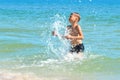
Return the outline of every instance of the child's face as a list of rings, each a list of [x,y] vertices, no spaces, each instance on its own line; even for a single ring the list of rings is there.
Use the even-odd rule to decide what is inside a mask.
[[[73,14],[71,14],[69,18],[70,23],[73,23],[77,21],[77,17]]]

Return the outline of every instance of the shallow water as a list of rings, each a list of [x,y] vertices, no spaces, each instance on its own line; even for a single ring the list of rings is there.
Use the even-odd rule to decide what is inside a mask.
[[[0,42],[1,40],[0,47],[0,80],[51,80],[74,80],[72,79],[79,80],[102,80],[100,79],[107,80],[119,80],[120,72],[120,53],[119,55],[120,49],[120,38],[119,40],[120,33],[119,24],[120,18],[119,1],[113,2],[112,0],[100,1],[87,0],[85,1],[81,0],[77,1],[68,0],[70,1],[58,1],[54,0],[52,1],[48,0],[42,1],[35,1],[24,1],[18,2],[14,1],[10,2],[6,2],[4,1],[0,3]],[[68,20],[70,12],[79,12],[81,16],[81,20],[80,22],[85,38],[83,42],[85,46],[84,58],[79,60],[74,60],[70,58],[66,60],[65,56],[69,51],[69,41],[61,38],[62,37],[53,37],[50,32],[55,29],[61,34],[65,33],[66,26],[69,24]]]

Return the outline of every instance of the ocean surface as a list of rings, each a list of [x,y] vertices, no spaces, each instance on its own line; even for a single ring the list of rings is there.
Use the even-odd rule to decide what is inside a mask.
[[[120,72],[120,0],[0,0],[0,57],[0,80],[119,80]],[[56,37],[52,36],[51,32],[55,29],[59,33],[65,35],[66,26],[70,24],[68,20],[69,16],[71,12],[78,12],[81,16],[81,20],[79,23],[81,26],[84,36],[85,37],[83,41],[85,48],[84,57],[80,59],[74,59],[70,57],[65,57],[69,51],[70,46],[69,41],[60,37]]]

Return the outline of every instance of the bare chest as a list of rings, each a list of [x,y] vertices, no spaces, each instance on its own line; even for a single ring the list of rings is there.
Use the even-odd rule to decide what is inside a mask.
[[[70,35],[77,36],[78,34],[78,30],[76,28],[72,29],[74,28],[70,28],[68,31]]]

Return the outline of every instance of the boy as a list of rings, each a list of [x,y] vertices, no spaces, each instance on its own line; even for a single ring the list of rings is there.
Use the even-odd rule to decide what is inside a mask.
[[[80,15],[78,13],[74,12],[75,13],[71,13],[69,18],[69,22],[72,24],[67,26],[68,34],[67,36],[61,36],[63,37],[70,40],[71,45],[71,49],[70,52],[72,53],[76,52],[74,53],[80,53],[84,51],[84,46],[82,42],[83,38],[84,38],[80,25],[78,23],[80,20]],[[51,33],[55,36],[57,36],[56,32],[54,31]]]

